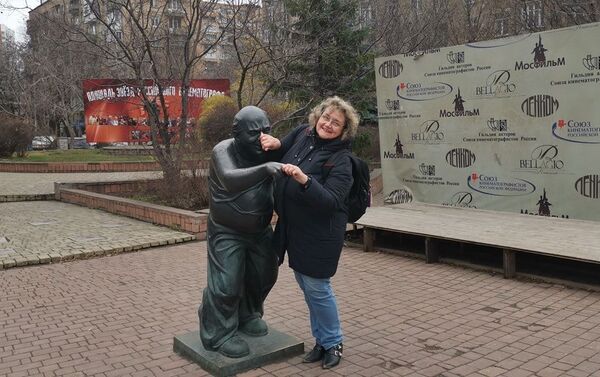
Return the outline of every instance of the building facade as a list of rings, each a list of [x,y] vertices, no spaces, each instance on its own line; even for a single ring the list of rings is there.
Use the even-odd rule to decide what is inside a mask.
[[[0,48],[8,44],[14,43],[15,41],[15,32],[4,24],[0,24]]]

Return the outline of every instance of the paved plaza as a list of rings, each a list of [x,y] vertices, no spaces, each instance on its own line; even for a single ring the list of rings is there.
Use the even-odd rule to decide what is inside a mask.
[[[28,202],[0,202],[0,270],[18,266],[54,262],[76,258],[82,258],[117,253],[155,246],[171,244],[192,240],[195,236],[145,222],[71,204],[54,201],[30,201]]]
[[[344,358],[340,366],[325,374],[318,365],[301,364],[299,357],[248,372],[244,376],[590,376],[600,375],[600,294],[553,284],[504,279],[498,275],[441,264],[426,264],[422,260],[381,253],[366,253],[347,247],[342,255],[339,273],[333,278],[346,337]],[[99,258],[0,271],[0,376],[206,376],[202,369],[172,352],[173,336],[197,329],[197,309],[206,278],[206,242],[195,242]],[[312,346],[306,307],[289,268],[282,266],[277,284],[266,302],[265,317],[271,326],[304,340],[306,349]]]
[[[162,172],[135,172],[81,173],[12,173],[0,172],[0,196],[11,196],[28,195],[32,196],[39,195],[47,195],[54,194],[54,182],[60,182],[64,183],[73,182],[100,182],[117,181],[135,179],[147,179],[160,177]]]

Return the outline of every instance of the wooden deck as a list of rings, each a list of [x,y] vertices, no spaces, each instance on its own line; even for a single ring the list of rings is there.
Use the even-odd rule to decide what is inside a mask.
[[[414,203],[368,208],[367,213],[355,223],[364,227],[364,251],[373,251],[374,230],[382,230],[425,237],[425,254],[428,263],[436,262],[438,258],[438,240],[446,240],[503,248],[503,265],[505,278],[512,278],[515,274],[515,253],[522,251],[556,257],[593,263],[600,263],[600,223],[588,221],[526,215],[504,212],[442,206],[422,203]]]

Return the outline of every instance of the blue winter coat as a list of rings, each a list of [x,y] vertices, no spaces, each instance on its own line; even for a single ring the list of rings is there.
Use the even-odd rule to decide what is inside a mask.
[[[347,158],[336,158],[333,164],[330,159],[335,152],[344,149],[350,149],[350,141],[341,139],[327,140],[320,139],[314,130],[305,125],[296,128],[281,140],[282,146],[278,151],[281,163],[289,163],[299,166],[312,180],[306,189],[288,175],[276,179],[275,194],[275,210],[279,217],[275,230],[274,243],[281,265],[286,249],[288,254],[289,266],[296,271],[313,278],[328,278],[335,274],[343,245],[347,219],[346,200],[353,182],[351,161]],[[322,179],[324,170],[329,170],[326,181]]]

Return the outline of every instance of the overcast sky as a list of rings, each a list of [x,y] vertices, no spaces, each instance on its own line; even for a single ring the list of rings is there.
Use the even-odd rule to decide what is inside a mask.
[[[40,4],[40,0],[0,0],[0,23],[5,25],[16,33],[16,39],[19,41],[24,41],[26,37],[26,21],[28,18],[28,11],[34,8]]]

